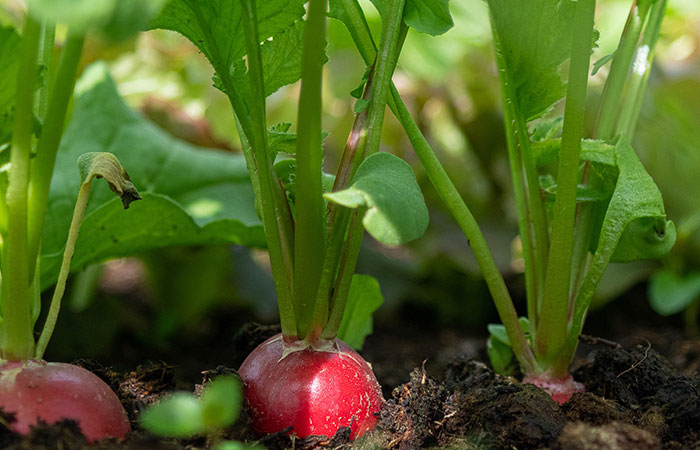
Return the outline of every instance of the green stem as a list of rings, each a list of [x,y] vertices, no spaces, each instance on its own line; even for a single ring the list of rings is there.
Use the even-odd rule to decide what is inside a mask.
[[[251,94],[250,110],[252,134],[247,136],[252,145],[251,160],[253,166],[250,174],[259,178],[263,224],[267,242],[272,272],[279,305],[282,333],[289,337],[298,337],[298,332],[293,308],[294,302],[294,251],[289,230],[285,228],[284,221],[288,208],[273,168],[271,159],[267,147],[266,137],[267,131],[266,122],[264,81],[257,26],[256,0],[242,0],[246,16],[243,20],[245,32]]]
[[[37,153],[31,164],[31,183],[29,189],[29,255],[32,260],[37,259],[41,236],[41,232],[48,204],[48,199],[50,184],[57,153],[63,133],[67,109],[74,90],[75,81],[84,42],[84,36],[69,33],[65,45],[57,71],[56,78],[51,87],[45,119],[43,123],[41,136],[37,144]]]
[[[83,217],[86,210],[91,190],[92,182],[92,177],[86,182],[81,184],[73,214],[65,247],[56,285],[54,291],[45,323],[36,346],[35,354],[35,358],[39,359],[43,358],[44,353],[55,328],[56,322],[60,311],[61,303],[65,290],[67,279],[70,273],[70,266]]]
[[[11,167],[9,171],[7,193],[8,220],[6,236],[3,237],[1,302],[3,318],[0,339],[0,357],[9,360],[23,360],[33,357],[35,344],[33,340],[30,306],[30,272],[36,263],[28,257],[28,195],[30,159],[33,123],[33,103],[37,69],[36,65],[41,31],[40,25],[28,15],[26,21],[22,40],[20,65],[18,69],[14,124],[10,160]]]
[[[316,300],[314,316],[314,322],[323,323],[328,321],[333,284],[337,275],[342,253],[345,245],[348,226],[351,216],[351,210],[329,202],[327,208],[327,229],[328,242]],[[366,125],[368,117],[368,108],[355,115],[353,126],[345,146],[332,191],[342,190],[347,187],[361,160],[359,149],[364,148],[366,137]],[[368,98],[373,75],[371,75],[363,93],[363,99]]]
[[[498,35],[494,31],[493,36],[498,69],[500,74],[499,79],[502,95],[504,99],[504,116],[509,164],[514,192],[518,221],[518,227],[523,250],[523,257],[526,268],[533,268],[525,271],[525,278],[528,313],[532,329],[536,330],[541,293],[540,289],[543,279],[544,265],[540,271],[538,261],[544,259],[546,246],[538,251],[537,240],[533,234],[531,205],[526,194],[525,181],[523,174],[524,163],[523,158],[526,148],[522,145],[529,146],[529,137],[521,132],[517,119],[518,115],[514,105],[514,92],[512,92],[511,84],[506,78],[508,72],[503,58]],[[492,29],[495,29],[492,18]]]
[[[623,135],[631,140],[641,111],[645,92],[655,54],[656,45],[659,35],[666,7],[666,0],[657,0],[651,8],[648,21],[643,33],[641,45],[637,48],[632,66],[632,70],[626,91],[626,97],[622,107],[616,130],[616,135]]]
[[[585,106],[594,22],[595,0],[578,0],[573,32],[572,51],[570,62],[563,128],[559,159],[557,179],[557,192],[553,208],[552,237],[545,281],[543,299],[536,337],[536,349],[539,358],[552,367],[554,377],[562,378],[568,375],[568,360],[564,363],[559,361],[560,351],[566,339],[568,329],[569,301],[571,286],[572,259],[574,244],[574,226],[577,203],[576,198],[579,175],[580,150],[583,133]]]
[[[605,84],[598,117],[595,136],[599,139],[608,140],[612,138],[623,92],[624,84],[628,74],[630,66],[650,5],[650,0],[635,0],[633,4],[620,41],[612,62],[610,72]]]
[[[392,77],[407,30],[403,25],[403,11],[406,0],[394,0],[389,3],[386,14],[383,18],[383,26],[379,50],[377,54],[372,80],[368,118],[365,137],[363,146],[353,160],[359,161],[380,150],[381,134],[387,102],[392,81]],[[352,211],[349,223],[350,227],[346,243],[346,248],[340,254],[339,272],[335,280],[330,307],[329,317],[342,317],[352,276],[354,272],[362,241],[364,231],[361,221],[358,217],[359,211]],[[331,338],[335,336],[341,323],[335,320],[331,324],[330,320],[323,329],[322,337]],[[337,223],[333,226],[343,225]]]
[[[324,262],[326,247],[326,223],[322,184],[322,81],[324,54],[326,42],[326,0],[310,0],[304,33],[301,75],[301,89],[298,111],[297,146],[296,158],[295,249],[295,279],[294,289],[295,309],[299,337],[306,337],[310,331],[315,336],[325,324],[325,317],[314,319],[314,308]],[[320,310],[327,311],[327,306]]]
[[[36,98],[36,103],[35,108],[37,116],[42,123],[45,121],[50,91],[51,83],[54,73],[53,56],[55,41],[55,25],[51,24],[42,24],[41,38],[39,52],[39,63],[44,69],[44,81],[38,90]]]

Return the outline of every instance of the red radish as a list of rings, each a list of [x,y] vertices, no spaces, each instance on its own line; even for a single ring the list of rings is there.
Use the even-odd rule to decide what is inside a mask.
[[[74,419],[89,442],[109,437],[124,438],[130,431],[130,423],[126,413],[115,393],[98,377],[89,371],[78,366],[64,363],[49,363],[39,360],[5,362],[0,368],[0,409],[15,416],[15,421],[11,423],[11,430],[25,435],[40,420],[50,424],[65,419]]]
[[[259,345],[244,361],[239,371],[241,377],[245,384],[245,396],[253,421],[254,429],[260,433],[274,433],[293,426],[292,432],[301,438],[311,435],[333,436],[341,427],[351,426],[351,439],[361,436],[376,425],[378,413],[383,400],[380,387],[368,363],[348,345],[338,339],[328,342],[324,349],[319,350],[308,347],[300,349],[290,348],[290,344],[284,345],[282,335],[276,335]]]
[[[533,384],[542,389],[546,392],[560,405],[568,401],[574,393],[586,391],[584,385],[574,380],[572,376],[560,379],[556,379],[548,378],[545,373],[538,376],[525,377],[522,382]]]

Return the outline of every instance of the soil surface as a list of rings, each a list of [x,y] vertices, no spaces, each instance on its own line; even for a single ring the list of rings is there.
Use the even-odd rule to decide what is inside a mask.
[[[570,401],[560,406],[545,393],[532,385],[522,384],[514,378],[497,375],[486,365],[474,358],[483,358],[483,340],[460,335],[453,331],[443,331],[430,339],[414,330],[411,337],[379,329],[367,342],[365,356],[372,362],[386,398],[376,430],[355,442],[348,442],[349,430],[343,430],[331,438],[323,436],[298,440],[283,434],[258,437],[251,434],[245,411],[235,425],[226,431],[224,438],[244,441],[271,449],[308,448],[406,449],[427,448],[476,449],[697,449],[700,445],[700,379],[695,372],[698,362],[697,345],[688,340],[671,339],[671,332],[657,334],[660,348],[676,342],[671,358],[685,363],[682,371],[657,352],[649,339],[637,338],[643,342],[626,348],[608,340],[583,337],[581,348],[586,358],[578,361],[574,376],[586,386],[587,392],[574,395]],[[127,372],[117,372],[90,361],[76,361],[108,382],[119,396],[131,419],[134,430],[125,441],[106,440],[88,446],[74,423],[68,421],[50,426],[39,426],[28,436],[21,437],[0,426],[0,448],[11,450],[76,449],[169,450],[210,448],[213,443],[204,438],[186,440],[159,439],[138,427],[137,416],[144,407],[186,383],[178,380],[178,368],[164,363],[152,363]],[[276,327],[248,324],[229,343],[236,348],[235,364],[260,342],[278,331]],[[199,383],[188,387],[196,393],[202,384],[222,373],[235,373],[234,369],[221,366],[202,371]],[[12,418],[6,415],[1,418],[8,423]],[[382,351],[390,357],[380,360]]]

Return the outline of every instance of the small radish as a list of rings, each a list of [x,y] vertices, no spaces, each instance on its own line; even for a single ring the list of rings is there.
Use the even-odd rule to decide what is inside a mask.
[[[10,424],[11,430],[26,435],[40,420],[49,424],[65,419],[74,419],[89,442],[109,437],[124,438],[130,431],[130,422],[118,398],[105,382],[89,371],[78,366],[64,363],[49,363],[39,360],[27,360],[22,362],[18,361],[6,362],[0,366],[0,409],[15,416],[15,421]]]
[[[274,433],[292,427],[291,433],[301,438],[311,435],[333,436],[341,427],[351,427],[351,439],[361,436],[376,425],[378,413],[383,400],[380,387],[369,365],[360,355],[339,339],[325,342],[324,348],[316,349],[298,342],[290,344],[283,342],[282,335],[276,335],[259,345],[246,359],[238,372],[245,384],[245,394],[255,430],[260,433]]]

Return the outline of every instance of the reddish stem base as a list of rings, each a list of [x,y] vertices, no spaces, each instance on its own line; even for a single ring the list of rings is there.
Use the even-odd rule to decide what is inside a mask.
[[[546,373],[524,378],[523,383],[533,384],[548,393],[557,403],[562,404],[568,401],[574,393],[585,391],[585,385],[575,381],[571,375],[564,378],[551,378]]]

